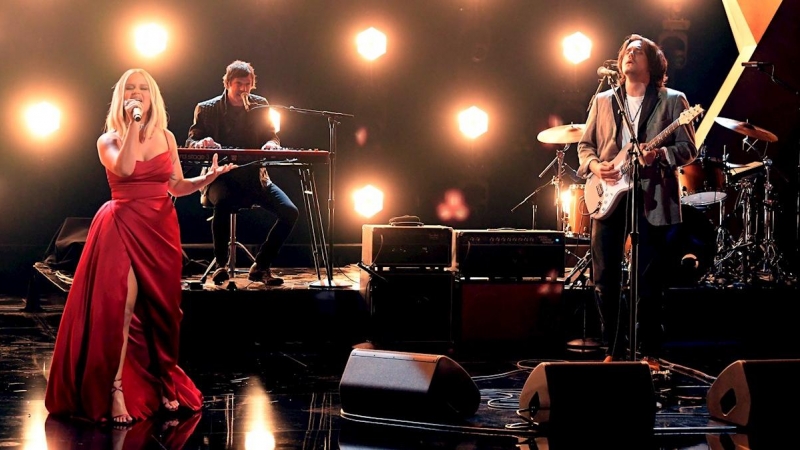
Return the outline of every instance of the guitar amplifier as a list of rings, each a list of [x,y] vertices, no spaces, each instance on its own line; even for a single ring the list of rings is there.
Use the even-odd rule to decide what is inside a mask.
[[[361,262],[376,269],[389,268],[449,268],[452,264],[453,227],[427,225],[418,226],[372,225],[366,224],[362,226],[362,255]]]
[[[499,278],[517,278],[530,277],[555,278],[564,276],[565,268],[565,232],[541,230],[490,229],[488,230],[456,230],[454,236],[455,266],[460,275],[466,278],[476,277]]]

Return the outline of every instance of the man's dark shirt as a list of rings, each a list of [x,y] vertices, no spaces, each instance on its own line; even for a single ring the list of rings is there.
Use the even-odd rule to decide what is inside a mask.
[[[193,143],[209,136],[225,148],[259,149],[269,140],[279,143],[279,139],[268,117],[268,108],[251,109],[248,113],[243,107],[236,107],[228,104],[225,90],[221,95],[197,104],[194,114],[194,121],[189,130],[186,146],[191,147]],[[257,165],[252,165],[246,167],[238,168],[227,174],[222,175],[211,184],[225,181],[229,186],[236,186],[245,189],[254,189],[265,186],[268,181],[267,172]],[[252,106],[269,104],[265,98],[249,93],[249,102]]]

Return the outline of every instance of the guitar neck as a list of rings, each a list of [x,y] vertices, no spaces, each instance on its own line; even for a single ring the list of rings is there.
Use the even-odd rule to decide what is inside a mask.
[[[670,135],[680,126],[680,120],[676,120],[673,122],[660,133],[647,143],[647,147],[657,147]]]

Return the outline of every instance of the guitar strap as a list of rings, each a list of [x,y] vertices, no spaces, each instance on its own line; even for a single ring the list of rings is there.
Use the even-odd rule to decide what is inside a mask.
[[[622,117],[623,112],[620,110],[620,106],[612,94],[610,100],[612,104],[612,108],[617,132],[616,135],[618,141],[621,134],[621,130],[623,126]],[[627,95],[625,91],[624,85],[619,88],[621,93],[621,97],[624,103],[626,99]],[[624,147],[625,142],[621,144],[620,148]]]
[[[647,142],[655,136],[647,136],[646,132],[647,124],[655,108],[658,101],[658,93],[654,85],[650,84],[646,90],[645,96],[642,107],[642,112],[640,113],[640,117],[637,135],[639,139],[640,144]]]

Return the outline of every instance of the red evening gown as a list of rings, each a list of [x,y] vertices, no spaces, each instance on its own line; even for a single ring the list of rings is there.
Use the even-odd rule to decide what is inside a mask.
[[[50,413],[76,416],[98,421],[108,420],[111,415],[111,390],[120,359],[123,342],[123,326],[129,270],[132,266],[138,285],[138,295],[129,330],[129,336],[122,376],[123,393],[128,413],[137,420],[151,416],[161,408],[162,394],[169,399],[177,399],[182,407],[198,411],[202,406],[202,395],[193,382],[177,364],[178,356],[182,290],[181,286],[182,254],[177,216],[166,186],[173,169],[168,151],[149,160],[137,162],[133,175],[123,178],[106,171],[113,198],[101,207],[93,219],[65,306],[58,331],[46,390],[45,405]]]

